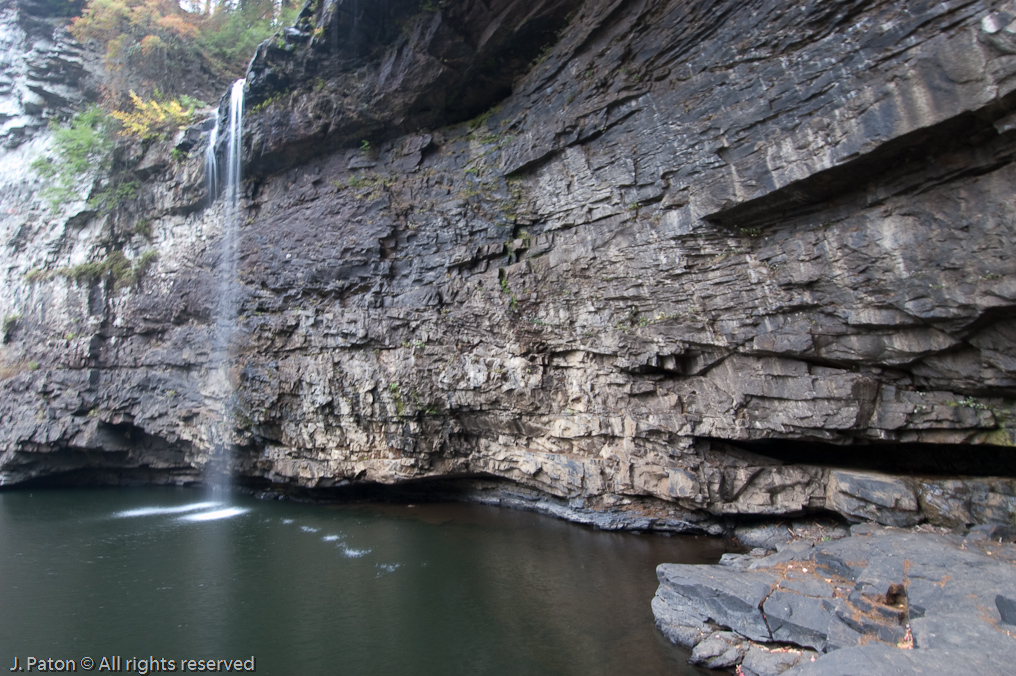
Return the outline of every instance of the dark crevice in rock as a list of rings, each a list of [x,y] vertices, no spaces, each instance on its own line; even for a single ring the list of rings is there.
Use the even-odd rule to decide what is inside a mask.
[[[465,474],[453,477],[416,479],[394,484],[385,484],[367,481],[347,480],[334,481],[326,479],[311,487],[282,485],[258,478],[245,479],[242,485],[245,489],[297,499],[327,502],[370,502],[402,504],[464,500],[473,489],[477,480],[494,481],[490,476],[479,474]]]
[[[835,468],[869,470],[914,476],[973,476],[1016,477],[1016,453],[1007,448],[988,445],[923,444],[867,444],[839,445],[810,441],[769,439],[754,441],[724,441],[729,445],[785,463]]]
[[[149,467],[138,467],[118,466],[115,462],[117,456],[123,457],[123,454],[116,453],[111,456],[92,456],[92,466],[77,468],[36,477],[13,485],[0,485],[0,491],[39,488],[88,487],[101,487],[108,486],[135,487],[159,485],[168,485],[181,486],[202,484],[202,478],[199,473],[188,469],[179,469],[171,470]],[[74,465],[87,455],[77,451],[66,451],[73,455]],[[112,466],[102,467],[101,463],[108,463]]]
[[[190,443],[178,440],[173,442],[146,432],[131,422],[127,415],[122,421],[113,423],[86,418],[81,433],[72,440],[54,444],[45,450],[29,447],[15,453],[5,465],[1,484],[31,486],[188,484],[201,482],[201,470],[190,461],[195,451]]]

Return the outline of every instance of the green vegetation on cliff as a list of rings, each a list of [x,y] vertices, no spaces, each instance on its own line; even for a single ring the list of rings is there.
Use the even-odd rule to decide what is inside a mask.
[[[73,117],[69,126],[61,127],[54,120],[54,140],[53,145],[54,157],[39,157],[33,161],[32,168],[49,182],[42,192],[43,196],[48,198],[53,208],[76,197],[80,179],[94,169],[108,171],[113,143],[109,118],[99,106],[93,105]]]
[[[80,4],[80,14],[71,20],[70,31],[79,40],[99,47],[105,54],[106,75],[100,100],[79,113],[63,126],[53,120],[54,140],[50,156],[36,158],[31,167],[47,182],[41,193],[53,209],[79,199],[89,176],[93,182],[88,192],[91,207],[101,212],[112,212],[137,194],[139,186],[123,158],[134,155],[117,149],[117,134],[146,144],[170,139],[177,131],[194,122],[197,109],[207,106],[199,97],[203,92],[217,97],[229,81],[242,74],[257,45],[295,18],[294,0],[239,0],[229,3],[204,3],[204,11],[187,11],[175,0],[88,0]]]

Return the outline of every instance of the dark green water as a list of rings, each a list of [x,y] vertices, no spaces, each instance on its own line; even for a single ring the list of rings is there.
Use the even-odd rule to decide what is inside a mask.
[[[656,587],[654,568],[660,562],[712,562],[722,553],[722,544],[710,539],[603,533],[530,513],[463,504],[321,506],[235,497],[230,505],[243,513],[198,521],[223,506],[194,507],[210,499],[203,493],[182,489],[81,489],[0,492],[0,673],[28,657],[63,659],[129,657],[181,659],[256,659],[257,673],[280,675],[496,675],[695,674],[682,651],[668,644],[654,628],[650,602]]]

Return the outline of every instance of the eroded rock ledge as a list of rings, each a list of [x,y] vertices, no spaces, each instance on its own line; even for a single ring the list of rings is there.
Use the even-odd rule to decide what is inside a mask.
[[[965,537],[864,526],[854,526],[847,538],[834,530],[820,540],[797,537],[780,545],[779,552],[767,555],[760,548],[743,555],[726,555],[719,566],[664,564],[658,567],[660,586],[652,606],[659,627],[669,639],[693,649],[692,661],[713,668],[737,668],[746,676],[843,676],[866,673],[888,676],[920,673],[942,675],[981,673],[1009,673],[1016,658],[1016,548],[1011,527],[978,527]]]

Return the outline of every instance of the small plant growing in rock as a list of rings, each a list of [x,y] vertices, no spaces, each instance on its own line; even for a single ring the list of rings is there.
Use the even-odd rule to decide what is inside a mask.
[[[500,274],[500,285],[501,291],[509,297],[509,309],[512,311],[516,311],[518,307],[518,303],[515,295],[511,290],[507,273],[502,267]]]
[[[18,313],[13,313],[4,316],[2,326],[2,343],[4,344],[8,343],[13,333],[17,327],[22,315]]]
[[[467,122],[467,127],[470,131],[474,131],[480,127],[486,124],[490,117],[500,111],[500,106],[496,105]]]
[[[399,382],[393,382],[388,387],[389,392],[391,395],[395,407],[396,415],[400,418],[402,417],[405,411],[405,404],[401,394]]]
[[[145,275],[158,258],[158,253],[153,250],[146,251],[132,262],[121,250],[114,250],[98,261],[93,261],[58,269],[56,274],[77,282],[93,282],[98,281],[107,275],[114,281],[114,288],[119,290],[138,283]]]
[[[51,271],[40,268],[34,268],[25,273],[24,278],[26,282],[33,283],[47,280],[53,277],[54,273]]]
[[[141,236],[147,239],[151,239],[152,233],[152,225],[150,220],[146,218],[141,218],[136,223],[133,229],[133,233]]]
[[[149,250],[144,252],[137,258],[132,267],[131,276],[134,283],[140,282],[147,274],[158,258],[158,252],[153,250]]]
[[[251,107],[250,114],[256,114],[262,112],[273,105],[280,102],[285,98],[290,96],[290,89],[285,90],[274,94],[267,99]]]
[[[968,396],[958,401],[950,401],[946,403],[951,407],[964,407],[981,411],[992,411],[991,407],[974,399],[973,397]]]
[[[18,322],[21,318],[21,314],[17,313],[13,313],[4,316],[2,326],[2,331],[6,334],[12,331],[16,328]]]

